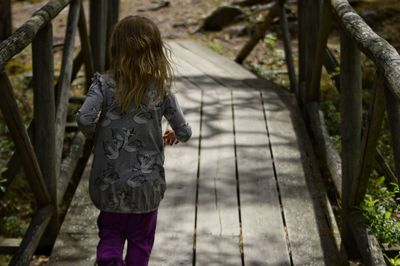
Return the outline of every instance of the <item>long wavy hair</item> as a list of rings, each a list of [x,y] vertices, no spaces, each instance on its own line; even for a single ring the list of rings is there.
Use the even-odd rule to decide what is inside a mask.
[[[111,35],[109,50],[110,58],[110,67],[109,71],[114,77],[116,83],[115,94],[115,101],[121,112],[127,112],[132,101],[134,104],[133,108],[137,109],[143,100],[147,100],[148,95],[146,92],[150,83],[154,81],[156,89],[156,102],[161,100],[168,93],[173,79],[173,72],[170,61],[170,51],[162,40],[160,32],[156,24],[148,18],[140,16],[127,16],[116,24]]]

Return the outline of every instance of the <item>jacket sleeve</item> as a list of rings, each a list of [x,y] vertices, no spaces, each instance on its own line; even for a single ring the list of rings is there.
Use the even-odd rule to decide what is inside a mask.
[[[175,133],[175,134],[179,141],[184,142],[188,141],[192,134],[191,126],[187,122],[180,106],[175,95],[171,93],[172,94],[168,95],[165,101],[164,113],[163,114],[171,126]]]
[[[99,73],[95,73],[94,77],[93,77],[91,86],[89,88],[84,102],[76,114],[76,120],[78,127],[82,132],[86,138],[91,138],[94,136],[96,125],[95,121],[101,111],[104,97],[101,79],[103,79]]]

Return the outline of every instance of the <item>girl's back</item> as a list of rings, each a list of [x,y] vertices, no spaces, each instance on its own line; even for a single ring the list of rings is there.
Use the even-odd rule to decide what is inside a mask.
[[[164,150],[161,121],[163,115],[168,120],[179,140],[184,142],[190,138],[191,130],[184,117],[181,109],[174,95],[170,94],[157,104],[153,81],[147,84],[146,95],[138,108],[124,113],[119,111],[115,100],[115,82],[111,74],[101,75],[96,73],[84,103],[77,114],[77,121],[82,131],[88,137],[94,136],[94,157],[92,169],[90,176],[89,190],[92,201],[101,210],[116,212],[137,213],[148,212],[157,208],[164,194],[166,187],[164,168]],[[101,110],[97,123],[93,123],[98,115]]]

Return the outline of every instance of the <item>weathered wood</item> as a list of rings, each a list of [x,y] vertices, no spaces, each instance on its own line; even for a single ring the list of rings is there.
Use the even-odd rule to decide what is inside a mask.
[[[307,164],[305,164],[302,149],[303,136],[299,128],[303,122],[296,102],[292,99],[286,98],[284,102],[271,91],[267,90],[263,92],[263,97],[269,135],[277,179],[278,185],[282,201],[282,205],[290,242],[290,247],[293,263],[293,265],[337,265],[338,255],[335,249],[332,237],[328,226],[319,205],[320,197],[316,194],[318,189],[313,187],[314,182],[311,175],[306,174],[306,170]],[[307,230],[307,234],[303,233]]]
[[[298,153],[292,152],[296,150],[288,145],[289,153],[293,160],[285,159],[282,153],[276,157],[274,152],[274,161],[277,162],[277,158],[280,158],[279,163],[275,163],[282,173],[283,184],[279,180],[280,189],[285,188],[286,199],[283,203],[283,210],[285,211],[286,225],[290,232],[289,237],[294,256],[297,262],[306,261],[306,264],[312,261],[320,261],[323,257],[325,262],[330,262],[335,265],[338,255],[329,232],[329,228],[325,222],[324,212],[319,206],[320,197],[313,195],[310,202],[310,192],[308,192],[308,187],[315,182],[305,178],[309,176],[303,173],[303,167]],[[234,62],[222,57],[199,45],[193,42],[187,41],[177,41],[183,47],[190,50],[197,57],[190,56],[193,65],[200,69],[208,76],[219,83],[231,88],[234,92],[245,84],[250,88],[259,89],[268,94],[264,98],[265,106],[271,114],[282,113],[273,123],[285,120],[284,124],[290,127],[290,121],[296,122],[296,132],[299,132],[299,125],[303,123],[300,116],[293,97],[288,93],[275,85],[267,81],[259,79],[253,74]],[[293,136],[296,133],[287,128],[283,129],[276,125],[271,127],[280,132],[274,134],[279,136],[283,133]],[[197,79],[198,84],[208,83],[197,75],[193,74],[193,79]],[[279,144],[276,149],[287,147],[281,143],[281,137],[275,143]],[[307,224],[307,229],[301,228],[301,224]],[[283,112],[288,106],[291,106],[290,111]],[[309,188],[315,195],[315,189]],[[296,139],[300,140],[304,138],[300,136]],[[306,236],[304,234],[304,229],[308,232]],[[316,223],[319,226],[311,226]],[[288,117],[294,117],[288,120]],[[300,200],[301,196],[305,198]],[[290,105],[286,104],[290,101]],[[299,195],[295,197],[292,195]],[[311,204],[312,201],[315,205]]]
[[[12,21],[11,4],[11,0],[2,0],[0,3],[0,41],[2,41],[8,37],[11,33],[12,29]]]
[[[83,63],[84,57],[83,59],[83,54],[82,49],[74,59],[73,62],[71,77],[71,83],[73,82],[77,75],[80,69],[84,62]],[[60,77],[59,77],[54,87],[56,89],[55,92],[55,101],[59,101],[60,97],[60,93],[61,93],[59,89],[60,87],[60,81],[61,83]],[[60,103],[56,104],[57,105]],[[70,98],[71,100],[71,97]]]
[[[6,238],[0,237],[0,254],[14,254],[17,252],[21,242],[21,239],[19,238]]]
[[[0,97],[0,107],[7,125],[15,144],[16,151],[20,156],[20,158],[25,174],[28,178],[29,183],[35,197],[40,207],[41,206],[47,206],[51,201],[51,199],[43,178],[34,150],[22,120],[14,95],[12,86],[7,76],[4,72],[0,72],[0,88],[2,97]]]
[[[331,50],[327,47],[326,46],[324,56],[323,63],[326,70],[334,82],[335,86],[340,93],[340,72],[338,71],[339,65],[339,64],[336,59],[336,58]]]
[[[385,102],[388,118],[390,131],[391,133],[391,137],[393,145],[393,152],[395,165],[396,169],[397,181],[400,185],[400,141],[399,137],[400,133],[400,100],[394,96],[392,92],[385,88]]]
[[[31,43],[37,33],[40,29],[60,12],[72,0],[50,0],[49,2],[33,14],[31,18],[28,20],[19,28],[8,38],[4,41],[0,43],[0,70],[4,67],[5,63],[15,55],[21,51]]]
[[[92,155],[84,168],[83,174],[67,212],[51,255],[49,259],[49,265],[64,266],[69,266],[73,261],[73,265],[80,266],[95,265],[96,255],[96,246],[99,240],[97,223],[96,223],[99,212],[92,203],[88,191],[89,177],[93,161],[93,156]]]
[[[310,102],[307,104],[308,118],[309,116],[310,125],[314,138],[316,142],[316,150],[318,154],[319,161],[321,164],[323,171],[328,173],[334,184],[337,193],[341,198],[342,190],[342,183],[341,160],[340,156],[330,138],[325,121],[323,113],[320,109],[318,102]]]
[[[352,232],[357,242],[358,247],[362,257],[362,262],[367,266],[377,266],[386,265],[381,248],[378,241],[375,237],[366,227],[365,221],[361,213],[357,212],[358,211],[354,211],[349,214],[348,218],[348,222]]]
[[[7,187],[9,187],[22,167],[20,158],[17,152],[18,151],[14,151],[11,157],[7,163],[6,170],[0,174],[6,181],[2,184],[5,188],[6,186],[6,190],[5,192],[1,191],[0,192],[0,201],[4,195],[7,190]],[[33,141],[34,120],[32,120],[28,127],[27,132],[29,137],[32,144],[34,144]]]
[[[237,162],[237,177],[240,184],[240,205],[243,236],[243,240],[244,265],[290,265],[289,248],[289,243],[287,243],[284,225],[281,213],[281,208],[273,166],[267,134],[266,125],[260,92],[246,86],[242,88],[238,88],[233,91],[233,97],[235,136],[235,143]]]
[[[107,27],[107,8],[108,0],[99,0],[95,1],[90,1],[90,42],[92,50],[92,55],[94,66],[94,71],[104,72],[106,63],[106,59]]]
[[[263,39],[267,30],[270,26],[273,20],[278,16],[279,12],[279,6],[278,4],[274,2],[269,10],[268,14],[263,21],[258,27],[257,26],[253,35],[250,39],[242,48],[238,54],[235,60],[237,63],[242,64],[246,58],[251,52],[261,39]]]
[[[240,230],[238,212],[238,204],[235,175],[235,165],[231,99],[230,90],[209,77],[207,72],[218,70],[215,66],[205,64],[206,61],[200,61],[196,55],[174,43],[170,43],[173,49],[186,64],[182,67],[183,75],[203,88],[203,102],[201,140],[200,165],[198,191],[196,241],[195,253],[196,264],[203,265],[219,265],[223,263],[237,265],[241,264],[240,241]]]
[[[66,119],[67,118],[68,104],[70,92],[71,81],[73,62],[73,57],[75,37],[77,30],[77,25],[80,12],[80,0],[74,0],[71,4],[69,10],[68,21],[65,38],[62,63],[61,68],[59,80],[60,87],[58,88],[59,92],[59,97],[56,102],[56,133],[55,138],[56,142],[55,165],[57,173],[57,176],[59,176],[60,167],[62,156],[64,138]]]
[[[167,185],[167,189],[158,211],[158,217],[156,237],[150,261],[150,265],[191,265],[193,260],[193,247],[194,239],[197,178],[199,154],[199,137],[201,122],[201,90],[195,85],[181,76],[179,67],[176,72],[179,78],[176,82],[173,88],[187,120],[192,128],[192,136],[189,142],[172,146],[165,146],[165,168]],[[182,167],[184,165],[189,167]]]
[[[361,149],[361,155],[358,170],[358,174],[353,179],[352,190],[351,194],[353,198],[350,198],[349,206],[359,206],[366,192],[370,175],[373,169],[373,164],[374,156],[381,131],[381,128],[384,116],[384,79],[383,74],[378,74],[377,78],[373,87],[374,93],[374,97],[369,111],[369,115],[366,127],[363,131],[363,136]]]
[[[37,159],[42,172],[45,183],[50,195],[54,212],[45,234],[39,245],[42,250],[46,249],[50,250],[59,228],[59,223],[57,213],[57,184],[55,162],[55,107],[53,78],[54,74],[53,49],[53,40],[52,25],[49,21],[37,34],[32,43],[32,59],[33,77],[32,81],[34,94],[34,146]]]
[[[82,133],[77,133],[73,139],[70,146],[69,152],[63,160],[61,164],[60,173],[58,177],[57,188],[57,204],[61,204],[65,193],[71,181],[72,176],[78,162],[82,154],[85,139]]]
[[[386,80],[387,86],[392,92],[395,97],[400,101],[400,56],[394,47],[390,45],[387,41],[374,32],[349,4],[347,0],[330,0],[334,11],[338,18],[342,28],[355,42],[359,49],[374,62],[379,72],[384,74]]]
[[[34,215],[25,235],[17,252],[13,257],[9,265],[11,266],[18,265],[24,266],[29,264],[31,258],[35,251],[40,239],[44,233],[47,226],[51,218],[54,213],[52,206],[46,206],[48,207],[43,207],[38,210]]]
[[[86,82],[85,93],[86,93],[91,83],[91,79],[93,75],[94,71],[94,67],[93,63],[92,52],[89,37],[87,28],[86,23],[86,19],[84,9],[81,1],[80,13],[78,23],[79,32],[81,44],[81,51],[83,56],[83,60],[85,65],[85,70]]]
[[[305,69],[306,57],[306,46],[305,48],[307,34],[306,27],[306,21],[307,12],[306,5],[305,1],[297,1],[298,17],[298,81],[296,97],[300,105],[301,103],[301,97],[304,93],[305,87],[305,73],[306,67]]]
[[[344,223],[342,225],[342,236],[350,258],[356,257],[356,252],[347,223],[350,217],[348,216],[350,209],[354,206],[350,205],[352,197],[352,188],[353,180],[357,174],[361,153],[361,146],[362,108],[362,90],[360,52],[353,41],[345,32],[341,32],[341,70],[340,74],[341,82],[341,131],[342,153],[342,215]]]
[[[107,30],[106,35],[107,33],[106,42],[106,58],[105,69],[108,69],[109,65],[109,54],[108,50],[110,37],[115,24],[118,22],[120,5],[120,0],[108,0],[107,9]]]
[[[303,0],[307,3],[305,3],[306,12],[305,27],[303,30],[305,30],[305,46],[306,52],[304,65],[305,69],[304,84],[304,90],[300,92],[300,98],[302,104],[306,104],[311,86],[314,65],[317,61],[315,60],[321,60],[316,58],[317,55],[318,36],[320,25],[321,10],[321,6],[322,0]],[[317,98],[314,95],[312,98],[313,99]]]
[[[287,13],[286,15],[285,4],[286,0],[278,0],[279,3],[278,3],[280,11],[280,21],[282,33],[283,43],[284,41],[285,56],[288,72],[288,74],[290,82],[290,88],[293,93],[297,93],[297,82],[295,70],[293,60],[293,58],[291,46],[291,40],[288,26]]]
[[[395,183],[397,182],[398,183],[397,177],[396,176],[392,169],[385,160],[385,158],[379,150],[378,148],[376,151],[375,158],[375,160],[377,164],[376,166],[376,170],[377,170],[379,175],[383,176],[384,175],[386,179],[385,180],[387,184],[390,184],[391,182]]]
[[[312,70],[310,86],[306,88],[306,103],[313,101],[318,101],[320,96],[320,84],[321,76],[323,61],[329,34],[331,30],[332,21],[332,14],[328,0],[323,0],[322,5],[322,11],[320,15],[319,22],[320,25],[317,40],[318,38],[313,67],[312,65]]]

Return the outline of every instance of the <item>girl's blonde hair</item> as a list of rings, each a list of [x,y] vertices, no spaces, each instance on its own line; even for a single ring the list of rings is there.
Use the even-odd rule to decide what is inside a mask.
[[[121,112],[127,112],[130,104],[133,99],[135,110],[139,107],[144,97],[147,97],[146,91],[150,81],[155,81],[156,89],[156,100],[161,100],[169,91],[173,75],[172,68],[169,59],[170,51],[162,41],[160,32],[156,24],[147,18],[139,16],[127,16],[116,24],[112,33],[109,47],[110,59],[110,67],[109,71],[113,75],[116,82],[115,97],[115,101]]]

